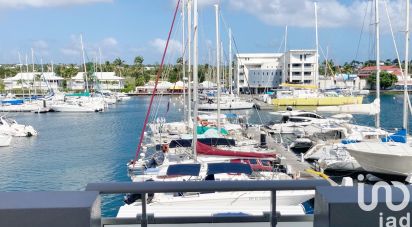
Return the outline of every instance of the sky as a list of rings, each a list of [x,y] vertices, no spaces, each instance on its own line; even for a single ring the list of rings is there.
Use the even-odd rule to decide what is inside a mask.
[[[147,64],[160,63],[177,0],[4,0],[0,0],[0,64],[25,62],[26,58],[31,64],[31,48],[33,48],[35,63],[45,62],[81,64],[82,60],[80,40],[80,34],[83,38],[87,61],[100,60],[99,48],[102,62],[120,57],[128,63],[132,63],[135,56],[142,55]],[[201,63],[212,63],[215,55],[215,15],[214,4],[220,2],[220,30],[225,59],[228,59],[228,29],[232,30],[235,42],[233,53],[264,53],[283,52],[284,46],[285,27],[288,26],[287,49],[315,49],[315,23],[314,0],[199,0],[199,56]],[[353,60],[374,59],[374,15],[371,11],[373,3],[367,0],[317,0],[318,7],[320,59],[329,58],[340,64]],[[381,59],[397,58],[390,30],[389,16],[398,50],[402,60],[404,55],[405,7],[405,0],[381,0],[380,5],[381,27]],[[167,63],[174,63],[178,57],[182,55],[182,46],[187,47],[186,41],[182,41],[182,15],[178,12],[166,60]]]

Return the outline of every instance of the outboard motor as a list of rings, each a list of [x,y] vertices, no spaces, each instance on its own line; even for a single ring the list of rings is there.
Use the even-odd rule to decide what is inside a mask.
[[[288,111],[292,111],[293,109],[291,106],[287,106],[286,109]]]

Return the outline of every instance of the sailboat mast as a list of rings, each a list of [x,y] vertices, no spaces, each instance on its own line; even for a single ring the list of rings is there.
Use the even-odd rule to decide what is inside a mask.
[[[192,122],[192,113],[191,115],[192,107],[192,88],[191,83],[192,65],[191,61],[192,51],[192,0],[187,0],[187,7],[188,25],[187,23],[188,31],[188,122]]]
[[[220,43],[219,24],[219,5],[217,4],[215,4],[215,9],[216,29],[216,74],[217,80],[216,78],[217,84],[217,128],[219,135],[221,130],[220,127],[220,97],[221,93],[220,78]]]
[[[316,84],[317,86],[319,74],[318,66],[319,58],[319,47],[318,30],[318,16],[317,7],[317,3],[315,0],[314,4],[315,14],[315,30],[316,48],[316,58],[314,81],[313,80],[315,86]]]
[[[182,2],[181,14],[182,16],[182,72],[183,90],[183,105],[184,119],[186,119],[186,87],[185,83],[186,75],[186,65],[185,60],[186,62],[185,45],[186,42],[185,37],[185,19],[186,1],[184,0]]]
[[[194,30],[193,39],[193,46],[194,50],[193,59],[193,109],[193,140],[192,144],[193,148],[193,154],[195,162],[197,159],[197,132],[198,104],[198,0],[194,0],[194,17],[193,26]]]
[[[288,26],[285,26],[284,46],[284,50],[283,65],[282,82],[283,83],[287,82],[286,81],[286,60],[287,44],[287,38],[288,30]]]
[[[407,130],[408,128],[408,90],[407,83],[409,76],[408,77],[409,57],[409,43],[410,39],[409,35],[410,5],[410,0],[406,0],[406,20],[405,41],[405,55],[404,84],[404,92],[403,113],[403,128]]]
[[[230,90],[230,94],[233,94],[233,75],[232,58],[232,32],[230,27],[229,30],[229,82]]]
[[[22,75],[23,71],[23,65],[20,52],[18,52],[18,55],[20,67],[20,74],[21,72],[20,77],[21,86],[23,97],[23,98],[25,97],[24,92],[24,87]]]
[[[82,34],[80,35],[81,47],[82,52],[83,64],[85,74],[85,78],[86,82],[85,81],[86,87],[86,92],[90,91],[87,89],[89,88],[88,83],[88,78],[86,66],[85,54],[84,47],[83,43]]]
[[[380,30],[379,19],[379,0],[375,0],[375,21],[376,49],[376,97],[380,103],[380,55],[380,33],[379,28]],[[378,129],[380,126],[380,110],[376,115],[375,124]]]

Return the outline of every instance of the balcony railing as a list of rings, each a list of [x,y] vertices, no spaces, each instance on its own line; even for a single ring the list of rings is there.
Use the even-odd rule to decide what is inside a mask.
[[[272,180],[268,181],[201,181],[171,182],[155,182],[111,183],[92,183],[87,185],[86,191],[96,191],[102,194],[123,194],[128,193],[141,194],[142,202],[141,209],[141,214],[134,218],[106,218],[102,220],[102,226],[109,225],[122,225],[139,224],[143,227],[147,227],[148,224],[177,224],[200,223],[231,223],[270,222],[270,227],[276,227],[278,222],[312,222],[314,217],[310,215],[302,216],[288,216],[282,217],[276,210],[276,191],[289,190],[313,190],[318,186],[326,186],[330,184],[326,181],[322,180]],[[147,201],[146,203],[147,194],[152,193],[189,192],[212,192],[210,191],[219,192],[248,191],[271,191],[270,205],[271,211],[258,216],[243,216],[207,217],[156,217],[147,214]]]

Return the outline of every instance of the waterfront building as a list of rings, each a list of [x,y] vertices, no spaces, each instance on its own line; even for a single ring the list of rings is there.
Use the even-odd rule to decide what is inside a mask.
[[[359,77],[355,74],[337,74],[334,76],[329,77],[321,76],[319,78],[319,88],[322,89],[341,88],[345,88],[355,90],[363,90],[368,88],[368,85],[366,79],[363,79]]]
[[[285,79],[286,77],[286,82],[290,83],[303,84],[313,84],[317,83],[317,78],[316,71],[317,67],[316,58],[316,50],[289,50],[284,57],[286,57],[286,72]]]
[[[278,88],[280,84],[284,82],[300,84],[314,84],[316,80],[316,50],[291,50],[285,53],[242,53],[236,55],[235,80],[235,86],[238,87],[241,93],[249,91],[256,93],[260,93],[266,90],[274,88]]]
[[[402,76],[402,72],[400,68],[398,66],[394,66],[390,65],[392,66],[380,66],[380,70],[383,71],[393,74],[397,76],[399,81],[400,80],[403,80],[403,78],[399,78],[400,77]],[[361,68],[358,73],[358,76],[361,78],[366,79],[371,75],[377,71],[377,67],[375,66],[368,66]]]
[[[124,87],[124,78],[115,75],[115,72],[96,72],[92,74],[91,78],[88,79],[92,81],[92,78],[96,78],[98,80],[99,84],[99,88],[105,90],[118,91],[123,89]],[[84,72],[80,72],[75,75],[77,76],[72,77],[68,84],[68,88],[71,90],[84,90],[85,86],[85,74]]]
[[[43,73],[39,72],[21,72],[13,77],[9,77],[4,79],[5,90],[9,91],[21,89],[29,89],[33,90],[46,91],[50,89],[57,90],[61,88],[63,83],[63,78],[58,76],[53,72],[47,72]]]

